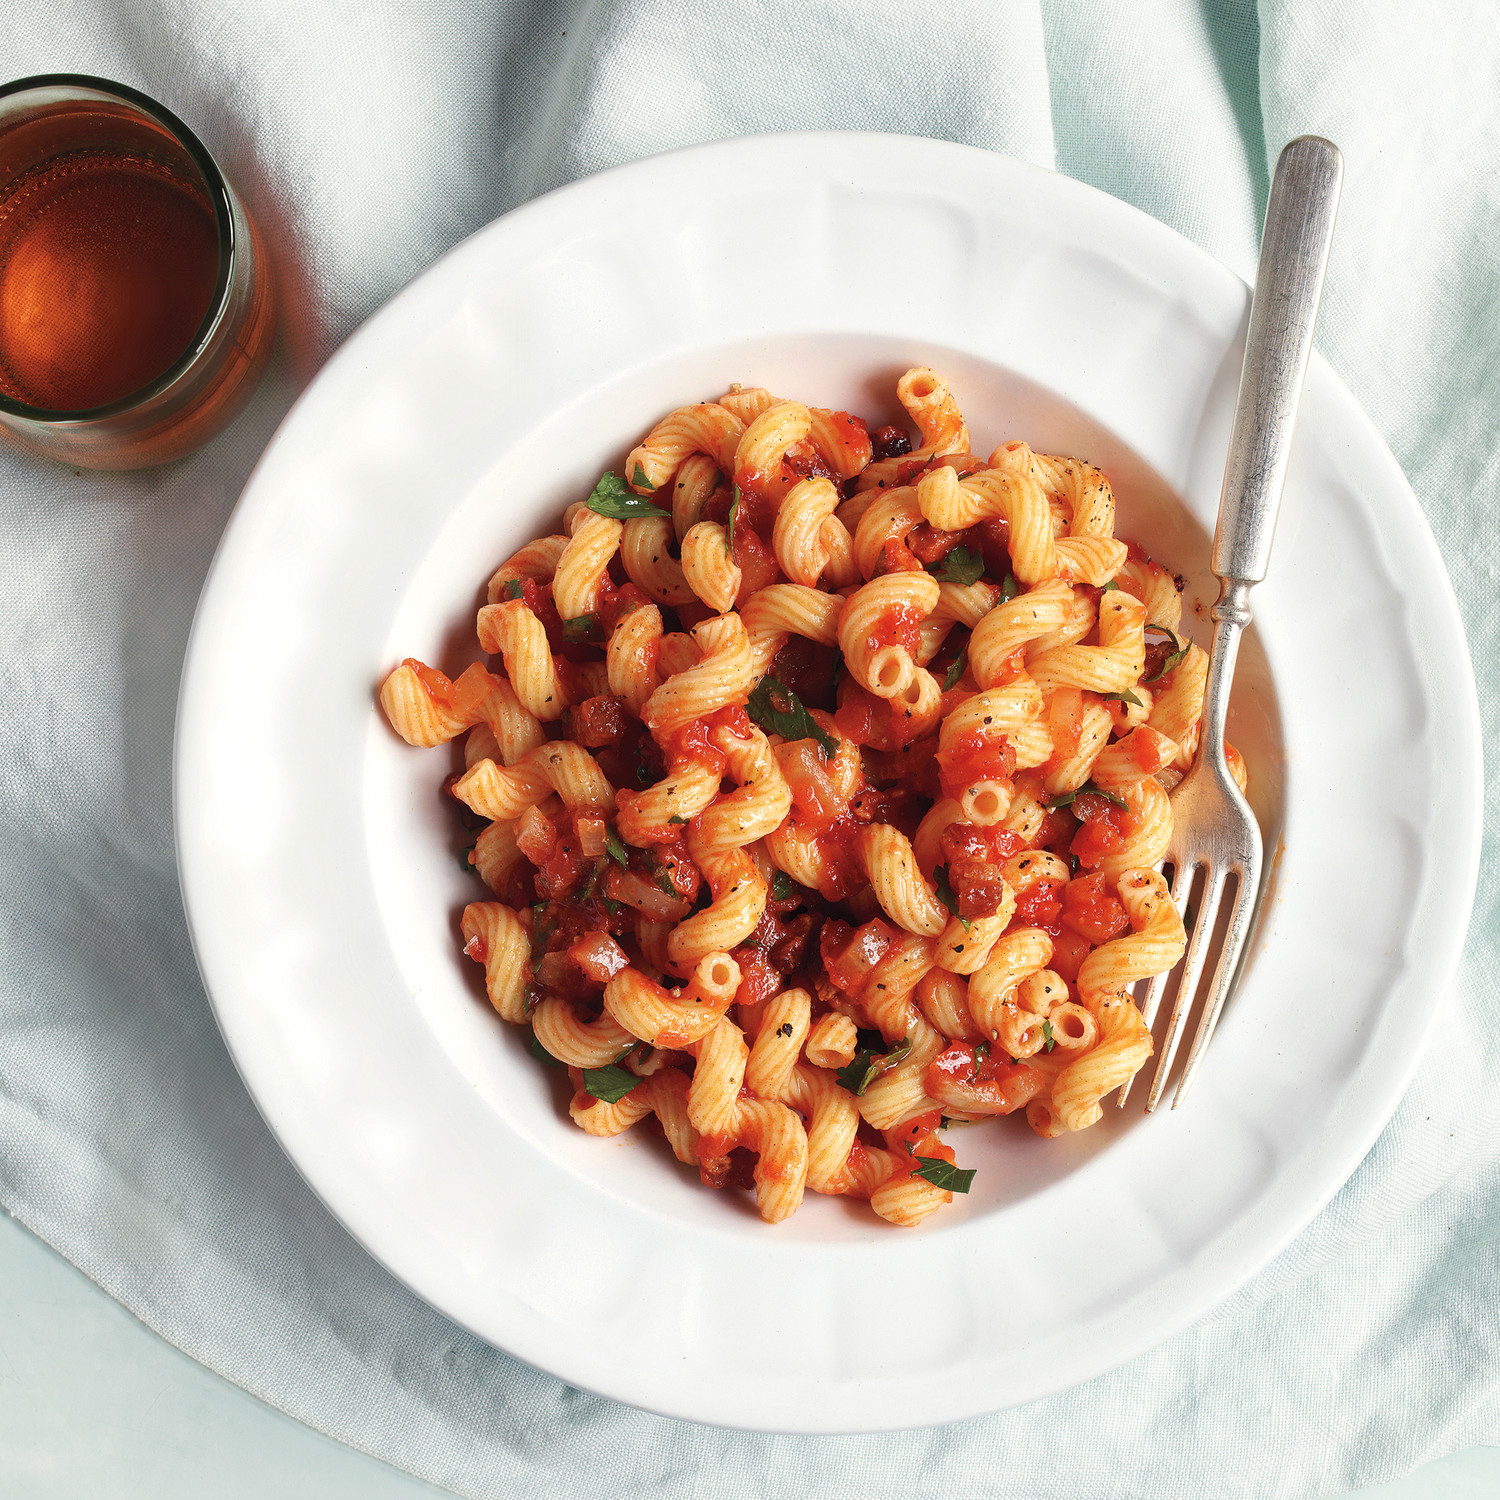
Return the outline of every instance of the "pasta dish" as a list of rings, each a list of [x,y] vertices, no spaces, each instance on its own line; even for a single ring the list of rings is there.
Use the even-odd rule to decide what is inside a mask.
[[[491,577],[476,632],[487,659],[454,677],[409,658],[386,677],[379,698],[393,729],[415,747],[463,739],[463,769],[445,783],[474,840],[461,860],[489,890],[462,910],[462,939],[500,1018],[527,1029],[539,1063],[567,1073],[572,1120],[592,1135],[616,1135],[653,1116],[677,1157],[712,1187],[752,1187],[760,1216],[775,1223],[795,1212],[807,1191],[864,1198],[882,1220],[909,1227],[969,1189],[975,1173],[958,1165],[948,1128],[1017,1113],[1043,1139],[1086,1129],[1153,1050],[1130,988],[1176,964],[1185,928],[1157,869],[1171,833],[1170,791],[1195,755],[1208,657],[1180,634],[1181,580],[1114,534],[1115,497],[1099,468],[1011,441],[979,457],[955,397],[936,371],[912,368],[896,385],[911,431],[744,388],[671,412],[564,517],[563,532],[527,543]]]

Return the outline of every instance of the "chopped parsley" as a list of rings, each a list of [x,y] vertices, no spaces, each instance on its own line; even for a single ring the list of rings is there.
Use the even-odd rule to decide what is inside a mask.
[[[726,553],[732,560],[734,551],[735,531],[742,498],[742,493],[737,483],[733,489],[733,497],[728,514],[726,532]]]
[[[977,550],[959,545],[950,550],[943,558],[927,566],[926,570],[940,581],[967,586],[977,582],[984,572],[983,558]]]
[[[611,1064],[602,1068],[582,1070],[584,1091],[595,1099],[609,1103],[618,1102],[642,1081],[636,1075],[621,1067]]]
[[[597,613],[587,613],[562,621],[563,639],[571,643],[580,643],[602,641],[603,635],[601,620]]]
[[[1144,685],[1159,681],[1178,666],[1189,652],[1191,643],[1183,640],[1167,627],[1161,626],[1147,626],[1147,632],[1156,631],[1171,641],[1174,651],[1166,657],[1161,667],[1152,677],[1141,679]]]
[[[1124,799],[1097,786],[1093,781],[1089,779],[1076,789],[1053,797],[1048,805],[1054,809],[1069,806],[1081,795],[1093,795],[1104,799],[1113,804],[1122,808],[1126,806]]]
[[[614,860],[623,868],[628,867],[628,852],[614,827],[606,825],[605,838],[605,851],[608,857]]]
[[[867,1049],[861,1049],[847,1065],[837,1070],[835,1075],[839,1085],[857,1096],[862,1095],[875,1078],[904,1059],[911,1052],[912,1038],[908,1037],[884,1054],[876,1054]]]
[[[459,851],[458,862],[461,868],[467,873],[476,873],[476,869],[471,860],[476,845],[471,845]]]
[[[767,674],[750,694],[747,707],[750,716],[763,730],[780,734],[788,741],[812,738],[818,742],[826,759],[832,759],[839,751],[839,741],[820,727],[793,690],[783,684],[772,674]]]
[[[654,492],[656,488],[649,480],[639,460],[635,466],[632,477],[632,484],[649,492]]]
[[[1055,1040],[1052,1027],[1049,1019],[1044,1019],[1042,1025],[1042,1029],[1045,1042],[1045,1046],[1044,1050],[1049,1053],[1054,1049],[1055,1044]]]
[[[1103,701],[1115,701],[1138,708],[1143,708],[1144,706],[1140,699],[1130,690],[1121,693],[1101,694]]]
[[[509,579],[504,586],[504,596],[508,599],[513,600],[522,598],[524,593],[524,587],[521,579]]]
[[[960,1169],[955,1164],[939,1158],[917,1157],[916,1174],[940,1188],[959,1193],[967,1193],[976,1174],[975,1169]]]
[[[1002,583],[1000,603],[1008,602],[1018,596],[1021,591],[1018,583],[1013,574],[1008,574]]]
[[[784,900],[793,895],[793,883],[788,875],[783,871],[778,869],[774,872],[771,883],[771,895],[774,900]]]
[[[600,479],[585,503],[591,511],[610,518],[620,520],[643,518],[670,518],[668,513],[634,492],[614,472],[606,472]],[[644,475],[638,463],[636,470],[636,483],[644,483]]]
[[[950,665],[946,673],[943,683],[943,691],[950,691],[957,686],[967,668],[967,647],[965,647]]]

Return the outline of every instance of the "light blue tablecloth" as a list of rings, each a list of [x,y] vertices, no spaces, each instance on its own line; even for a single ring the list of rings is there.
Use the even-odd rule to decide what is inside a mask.
[[[0,454],[0,1200],[168,1338],[232,1379],[326,1431],[470,1495],[651,1496],[1309,1496],[1386,1478],[1455,1447],[1500,1440],[1500,1196],[1496,1018],[1500,881],[1487,863],[1465,962],[1433,1045],[1392,1125],[1344,1191],[1290,1249],[1212,1319],[1111,1375],[1018,1411],[935,1431],[862,1439],[801,1440],[734,1435],[656,1419],[570,1389],[472,1340],[394,1283],[331,1221],[271,1140],[227,1060],[193,966],[176,892],[169,802],[172,718],[181,653],[210,552],[252,462],[293,395],[359,320],[462,236],[508,208],[576,176],[678,144],[771,128],[870,127],[958,139],[1054,166],[1138,204],[1249,276],[1271,160],[1288,136],[1316,130],[1343,146],[1349,169],[1319,343],[1394,447],[1429,515],[1465,611],[1492,746],[1500,731],[1500,19],[1492,2],[1192,4],[1185,0],[960,0],[938,11],[894,2],[599,6],[585,1],[319,5],[293,0],[12,0],[0,39],[0,77],[66,69],[114,76],[163,100],[204,136],[267,228],[290,302],[279,366],[238,426],[197,456],[161,472],[108,478]],[[1486,799],[1492,862],[1497,798]]]

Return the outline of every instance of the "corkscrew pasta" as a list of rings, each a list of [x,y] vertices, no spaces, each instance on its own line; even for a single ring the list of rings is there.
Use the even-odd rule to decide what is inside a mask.
[[[494,572],[475,629],[486,658],[453,677],[411,658],[391,670],[378,695],[389,724],[414,747],[463,741],[463,767],[444,784],[472,837],[461,861],[489,890],[462,911],[463,953],[482,966],[487,999],[571,1085],[570,1118],[591,1135],[615,1135],[655,1118],[676,1156],[710,1186],[750,1189],[766,1221],[786,1219],[810,1192],[859,1198],[888,1223],[912,1227],[971,1185],[945,1135],[950,1127],[1015,1114],[1044,1140],[1088,1128],[1153,1049],[1131,994],[1182,957],[1185,931],[1157,868],[1171,833],[1170,788],[1193,761],[1203,704],[1207,657],[1179,635],[1182,581],[1114,534],[1115,497],[1098,468],[1013,441],[978,455],[955,393],[935,370],[914,368],[896,386],[913,432],[746,387],[666,414],[552,536],[531,541]]]

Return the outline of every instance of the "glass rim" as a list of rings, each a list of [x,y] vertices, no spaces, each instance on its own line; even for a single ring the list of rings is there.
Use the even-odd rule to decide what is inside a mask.
[[[132,106],[160,124],[183,148],[203,175],[216,220],[218,247],[217,276],[209,308],[182,354],[162,373],[147,384],[106,404],[83,409],[61,410],[42,408],[12,399],[0,391],[0,411],[30,422],[53,424],[104,420],[133,410],[167,392],[202,353],[222,319],[228,306],[237,246],[232,203],[226,181],[211,154],[192,131],[170,110],[141,92],[117,82],[92,75],[58,73],[29,76],[0,85],[0,101],[26,91],[53,88],[75,88],[101,94]]]

